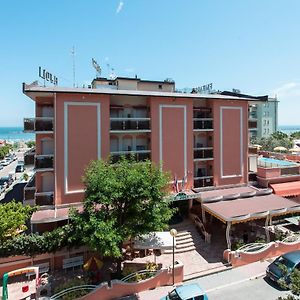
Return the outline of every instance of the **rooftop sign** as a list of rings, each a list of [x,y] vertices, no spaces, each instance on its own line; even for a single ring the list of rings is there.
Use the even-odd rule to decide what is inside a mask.
[[[46,80],[47,81],[54,84],[54,85],[58,85],[58,78],[54,75],[46,70],[47,69],[41,69],[43,68],[39,67],[39,77],[43,79],[44,79],[44,85]]]

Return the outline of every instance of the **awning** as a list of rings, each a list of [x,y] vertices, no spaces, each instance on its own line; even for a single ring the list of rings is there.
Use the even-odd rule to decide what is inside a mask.
[[[153,232],[148,234],[134,240],[134,248],[137,249],[158,249],[163,250],[172,249],[173,245],[173,239],[169,232]],[[174,245],[176,245],[176,240],[174,240]]]
[[[65,220],[69,219],[69,211],[70,207],[64,207],[60,208],[51,209],[39,210],[35,212],[34,212],[31,218],[31,224],[42,224],[56,222]],[[74,206],[74,208],[80,210],[78,211],[82,211],[82,205],[78,206]]]
[[[296,196],[300,195],[300,181],[292,181],[294,182],[289,182],[274,184],[270,184],[270,186],[273,190],[275,194],[286,197],[291,196]]]
[[[268,194],[270,195],[255,196],[247,198],[239,198],[231,200],[223,200],[212,202],[202,203],[203,209],[220,220],[225,223],[228,222],[234,223],[247,222],[251,220],[258,219],[266,218],[269,216],[275,216],[284,215],[290,213],[300,212],[300,203],[295,201],[278,196],[273,194]]]

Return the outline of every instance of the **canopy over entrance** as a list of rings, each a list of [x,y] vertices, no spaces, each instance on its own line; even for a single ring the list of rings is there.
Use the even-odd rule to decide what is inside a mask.
[[[225,223],[227,222],[236,223],[243,222],[247,222],[254,219],[258,219],[265,218],[268,216],[276,216],[294,212],[300,212],[300,204],[292,200],[288,199],[272,194],[268,195],[260,196],[255,196],[247,198],[238,198],[234,200],[221,200],[216,202],[210,203],[203,203],[203,209]]]
[[[293,200],[287,199],[277,195],[273,194],[271,189],[258,190],[250,187],[240,187],[242,188],[237,188],[211,191],[202,193],[200,202],[202,206],[202,215],[205,222],[205,212],[206,212],[215,217],[227,225],[226,234],[227,244],[229,249],[231,248],[230,231],[231,224],[246,222],[257,219],[265,219],[265,225],[267,241],[271,240],[267,228],[268,224],[271,223],[272,217],[283,215],[290,213],[300,212],[300,203]]]
[[[292,181],[294,182],[289,182],[274,184],[270,184],[270,186],[273,190],[275,194],[286,197],[292,196],[296,196],[300,195],[300,181]]]

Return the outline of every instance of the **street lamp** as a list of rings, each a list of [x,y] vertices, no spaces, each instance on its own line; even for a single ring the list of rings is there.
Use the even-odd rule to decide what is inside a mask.
[[[174,264],[175,266],[175,238],[177,235],[177,230],[173,228],[173,229],[170,230],[170,234],[173,238],[173,268],[172,272],[173,280],[173,286],[175,282]]]

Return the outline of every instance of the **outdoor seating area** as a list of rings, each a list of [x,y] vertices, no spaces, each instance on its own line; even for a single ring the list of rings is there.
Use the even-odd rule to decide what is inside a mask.
[[[124,261],[128,260],[131,261],[136,258],[140,258],[149,257],[149,258],[154,255],[157,256],[161,255],[161,251],[158,249],[151,249],[153,248],[145,249],[136,249],[132,246],[130,246],[128,245],[127,247],[122,249],[123,259]]]

